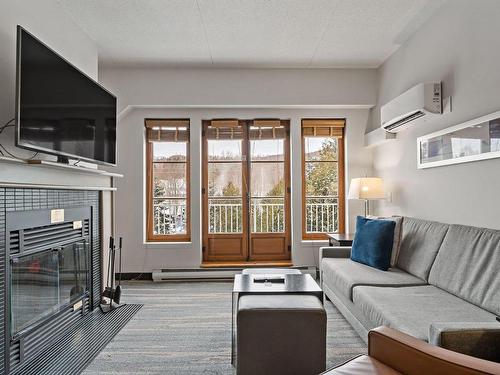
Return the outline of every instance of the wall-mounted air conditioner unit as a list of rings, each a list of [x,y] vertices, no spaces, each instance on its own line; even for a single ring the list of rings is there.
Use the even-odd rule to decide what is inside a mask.
[[[415,120],[432,115],[443,114],[443,106],[441,82],[431,82],[418,84],[381,107],[381,127],[389,132],[395,133],[405,129],[417,121]]]

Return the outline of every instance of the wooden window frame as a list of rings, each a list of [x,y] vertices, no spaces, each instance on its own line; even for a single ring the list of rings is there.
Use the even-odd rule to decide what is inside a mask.
[[[290,177],[290,120],[270,119],[239,120],[234,119],[202,120],[203,129],[202,134],[202,202],[203,207],[202,232],[202,241],[203,261],[208,263],[234,261],[238,262],[273,261],[287,261],[291,259],[291,229],[292,225]],[[208,145],[207,128],[214,125],[229,128],[242,125],[243,129],[242,144],[242,152],[243,158],[241,162],[243,170],[242,191],[242,211],[243,247],[240,254],[221,254],[213,253],[210,248],[210,241],[218,236],[226,239],[239,235],[230,233],[225,234],[215,233],[209,233],[208,227]],[[260,163],[256,160],[252,161],[250,155],[250,129],[251,125],[264,127],[277,126],[284,127],[284,148],[283,152],[284,160],[279,162],[284,164],[285,192],[284,197],[285,211],[285,232],[256,232],[252,233],[249,221],[251,217],[250,211],[250,202],[251,168],[251,163]],[[284,252],[279,254],[270,253],[264,254],[257,254],[251,251],[251,239],[257,239],[275,238],[281,234],[285,239]],[[266,130],[272,132],[274,130]]]
[[[345,149],[345,139],[344,135],[345,123],[345,119],[302,119],[301,124],[301,170],[302,192],[301,196],[302,204],[302,240],[328,240],[328,233],[308,233],[306,229],[307,222],[306,211],[306,193],[305,170],[306,165],[305,154],[305,138],[309,135],[304,135],[304,128],[309,126],[328,127],[336,128],[335,135],[324,134],[327,136],[338,138],[338,153],[337,157],[338,175],[339,178],[338,183],[338,233],[345,233]]]
[[[153,215],[153,142],[150,142],[147,135],[145,140],[146,144],[146,242],[191,242],[191,200],[190,177],[190,119],[145,119],[145,127],[147,132],[148,123],[160,121],[170,122],[174,124],[181,122],[187,123],[188,135],[186,143],[186,198],[186,234],[177,234],[155,235],[153,229],[154,220]]]

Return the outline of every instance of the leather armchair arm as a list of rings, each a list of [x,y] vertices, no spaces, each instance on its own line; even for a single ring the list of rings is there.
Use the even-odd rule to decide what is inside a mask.
[[[500,364],[472,357],[435,346],[398,331],[385,327],[379,327],[370,331],[368,335],[368,350],[370,356],[399,372],[409,375],[432,374],[448,375],[483,374],[500,374]]]
[[[431,324],[429,334],[429,343],[457,352],[496,362],[500,362],[500,323],[493,321],[484,323],[470,322],[437,323]]]

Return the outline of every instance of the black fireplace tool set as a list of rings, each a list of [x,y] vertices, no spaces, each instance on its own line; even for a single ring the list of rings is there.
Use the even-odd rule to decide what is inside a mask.
[[[118,247],[115,246],[115,241],[113,237],[110,237],[109,246],[108,267],[107,284],[103,292],[103,297],[100,306],[101,312],[106,313],[125,305],[126,304],[120,304],[122,289],[121,285],[122,265],[122,237],[119,238]],[[116,252],[119,251],[119,277],[117,286],[115,288],[115,266]],[[106,299],[110,301],[108,303]]]

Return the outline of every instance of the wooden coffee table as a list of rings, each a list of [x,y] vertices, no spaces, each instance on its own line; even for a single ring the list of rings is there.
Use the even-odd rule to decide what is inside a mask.
[[[317,283],[310,274],[284,274],[285,283],[258,283],[254,282],[254,277],[262,277],[262,274],[235,274],[232,296],[232,311],[231,315],[232,319],[231,334],[231,363],[234,364],[236,356],[236,334],[237,330],[236,323],[236,317],[235,315],[238,310],[238,303],[240,295],[249,294],[283,294],[287,293],[313,295],[318,297],[323,304],[323,292]],[[269,276],[277,276],[275,273]]]

